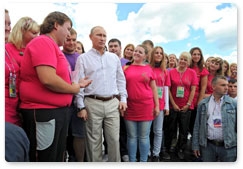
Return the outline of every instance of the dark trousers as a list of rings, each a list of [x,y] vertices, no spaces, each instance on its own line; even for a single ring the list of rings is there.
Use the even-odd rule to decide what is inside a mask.
[[[189,126],[189,132],[192,136],[193,134],[193,130],[196,117],[197,111],[197,107],[195,108],[191,111],[190,123]]]
[[[38,162],[60,162],[64,161],[64,157],[66,148],[66,140],[68,132],[68,125],[69,121],[70,109],[69,107],[62,107],[64,108],[48,109],[21,109],[21,112],[23,116],[23,127],[30,141],[30,161],[33,162],[37,161]],[[53,140],[49,146],[43,149],[39,150],[37,150],[37,130],[38,130],[42,131],[43,137],[49,136],[51,137],[53,136],[48,135],[50,130],[49,129],[55,130],[54,131]],[[54,126],[49,125],[44,127],[43,128],[44,124],[54,124]],[[39,123],[41,127],[37,129],[37,123]],[[50,121],[55,121],[55,123],[50,123]],[[40,139],[39,140],[40,142],[44,142]]]
[[[123,117],[120,117],[120,139],[119,137],[120,145],[120,151],[121,157],[125,155],[128,155],[127,142],[127,132],[125,122]]]
[[[186,147],[187,142],[187,138],[189,127],[191,113],[191,109],[186,112],[181,112],[175,111],[172,109],[171,108],[169,116],[165,116],[164,125],[165,147],[169,149],[171,145],[173,138],[175,138],[177,135],[177,127],[179,127],[179,133],[177,145],[177,149],[182,149],[183,151]]]
[[[190,122],[191,110],[186,111],[188,112],[177,112],[178,117],[179,133],[178,139],[177,146],[178,149],[185,150],[187,142],[187,139],[189,127]]]
[[[169,115],[164,117],[164,122],[163,126],[164,134],[164,147],[165,145],[166,149],[170,149],[170,148],[172,144],[172,140],[177,137],[177,112],[173,111],[172,110],[171,108]]]

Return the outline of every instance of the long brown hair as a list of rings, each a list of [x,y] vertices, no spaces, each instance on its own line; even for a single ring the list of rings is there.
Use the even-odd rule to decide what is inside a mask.
[[[199,47],[193,47],[192,49],[191,47],[190,53],[192,57],[194,51],[197,50],[199,50],[201,56],[199,62],[198,61],[197,65],[199,68],[201,72],[202,70],[205,66],[204,59],[202,51]],[[192,58],[191,62],[190,67],[193,67],[194,62]]]
[[[162,47],[161,46],[158,46],[154,47],[151,53],[150,63],[151,67],[155,68],[153,67],[155,67],[155,62],[154,55],[155,57],[155,52],[158,48],[162,50],[162,54],[163,56],[162,60],[160,64],[160,69],[161,67],[162,71],[166,70],[165,55],[165,53]]]

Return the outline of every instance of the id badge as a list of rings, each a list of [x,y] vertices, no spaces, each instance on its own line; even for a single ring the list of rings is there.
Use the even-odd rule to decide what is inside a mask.
[[[221,128],[222,127],[222,123],[221,119],[215,119],[213,120],[214,128]]]
[[[176,93],[176,97],[183,98],[184,96],[184,87],[182,86],[178,86],[177,89]]]
[[[157,87],[157,91],[159,99],[161,99],[163,95],[163,87]]]
[[[10,73],[9,82],[9,96],[12,97],[16,97],[16,75],[11,75]]]

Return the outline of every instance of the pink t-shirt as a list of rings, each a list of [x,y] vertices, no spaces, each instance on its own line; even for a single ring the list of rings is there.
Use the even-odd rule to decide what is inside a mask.
[[[206,94],[212,94],[213,92],[212,85],[211,84],[212,80],[215,76],[211,74],[209,74],[208,77],[207,87],[206,90]]]
[[[155,79],[157,87],[158,93],[159,98],[160,110],[164,110],[165,104],[165,92],[163,91],[163,87],[166,86],[170,87],[169,86],[171,85],[170,80],[169,72],[167,70],[163,71],[162,72],[161,68],[153,68],[153,71],[155,75]]]
[[[176,104],[181,108],[187,104],[190,95],[191,87],[193,86],[197,86],[198,84],[196,72],[190,68],[187,68],[185,72],[183,73],[178,72],[177,69],[173,69],[169,71],[171,72],[169,73],[171,81],[171,88],[170,90],[172,94],[172,96]],[[179,91],[183,90],[184,88],[184,96],[178,97],[177,98],[178,93],[182,93]],[[194,109],[194,105],[192,104],[191,103],[190,109]],[[172,109],[172,105],[170,105],[171,107]]]
[[[153,112],[154,106],[154,99],[152,89],[150,86],[150,81],[154,80],[154,76],[152,68],[148,65],[144,66],[134,65],[129,65],[129,67],[124,70],[124,72],[126,79],[126,87],[128,95],[127,104],[128,107],[124,117],[124,119],[129,120],[136,121],[140,121],[153,120],[154,118]]]
[[[21,78],[20,83],[20,96],[21,102],[20,107],[25,109],[44,108],[55,108],[69,106],[71,103],[73,95],[71,94],[60,93],[54,92],[45,87],[39,80],[35,67],[37,66],[44,65],[50,66],[56,69],[56,74],[60,77],[66,82],[71,84],[69,68],[69,64],[65,57],[63,53],[54,41],[49,37],[45,35],[41,35],[33,40],[27,45],[25,52],[24,57],[22,61],[20,75]]]
[[[198,101],[198,97],[200,92],[201,85],[200,87],[201,83],[199,82],[201,82],[201,78],[206,77],[204,76],[208,76],[209,73],[207,69],[205,68],[202,69],[202,71],[200,71],[199,67],[195,67],[195,65],[192,69],[196,72],[197,76],[198,86],[197,84],[195,94],[194,96],[193,103],[196,107]]]
[[[19,103],[19,79],[20,69],[18,64],[16,60],[15,59],[14,54],[16,50],[16,48],[14,51],[14,48],[6,48],[5,59],[5,121],[21,126],[21,120],[18,112],[17,111],[17,107]],[[16,86],[16,97],[10,97],[9,87],[10,77],[10,73],[12,73],[12,75],[15,75],[16,79],[15,78]]]
[[[17,49],[14,44],[10,43],[8,43],[5,45],[5,49],[8,51],[9,55],[13,56],[17,62],[19,66],[21,66],[21,62],[23,58],[23,53],[24,55],[25,48]]]

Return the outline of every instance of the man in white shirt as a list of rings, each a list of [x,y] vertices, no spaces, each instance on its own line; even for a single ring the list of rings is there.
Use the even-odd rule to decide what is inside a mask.
[[[103,27],[97,26],[92,28],[89,36],[92,42],[92,49],[80,56],[76,62],[75,71],[76,77],[73,79],[80,79],[78,78],[88,76],[92,80],[92,84],[84,90],[80,90],[79,94],[76,95],[76,100],[79,111],[77,115],[85,120],[86,120],[86,132],[87,144],[86,148],[87,152],[87,161],[92,162],[102,162],[102,126],[104,127],[105,137],[108,147],[108,161],[113,162],[120,162],[119,137],[119,131],[120,127],[119,123],[120,117],[119,111],[125,111],[127,107],[126,98],[127,100],[126,82],[120,61],[116,54],[105,51],[106,36],[106,32]]]

